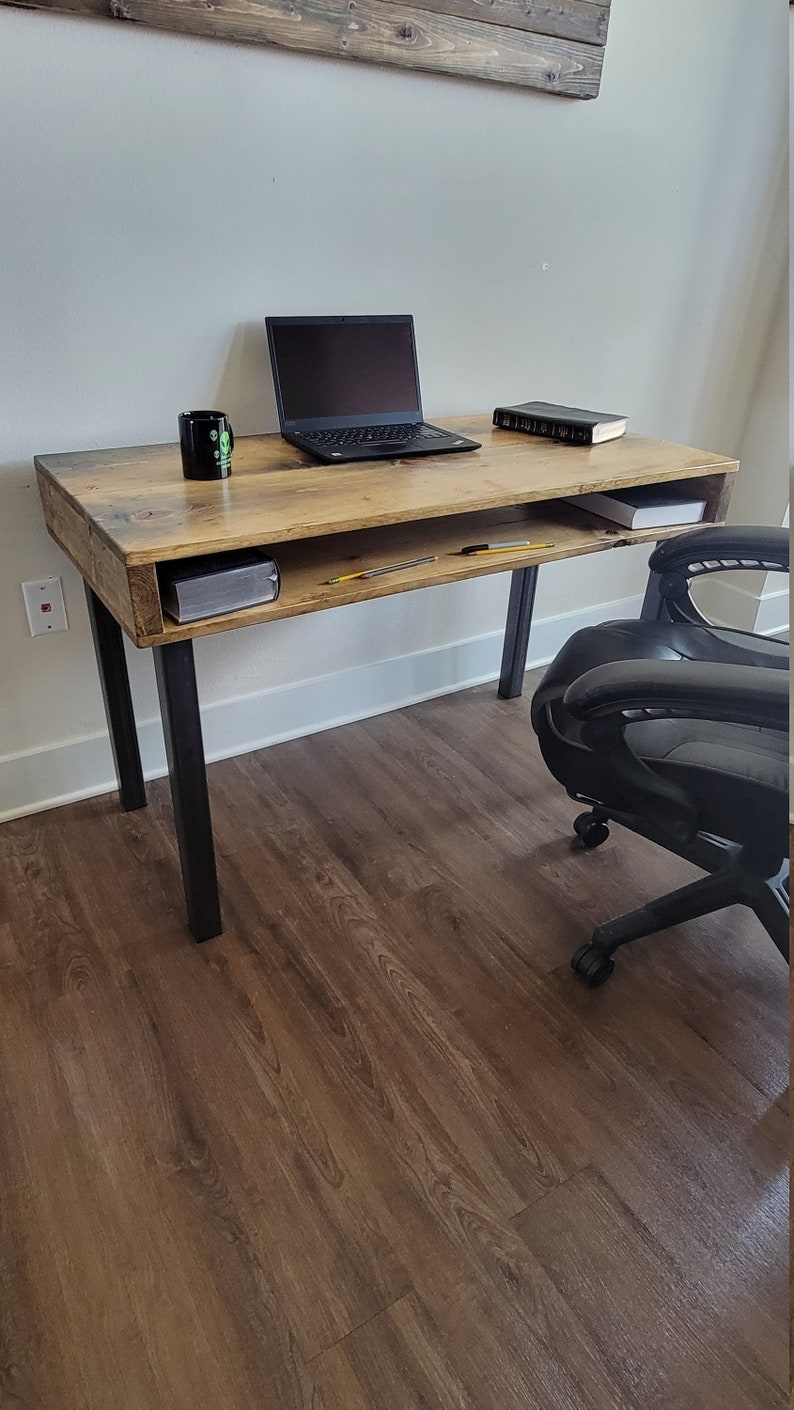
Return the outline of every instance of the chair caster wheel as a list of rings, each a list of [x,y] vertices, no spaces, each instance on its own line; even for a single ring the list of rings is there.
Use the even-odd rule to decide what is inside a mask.
[[[603,822],[596,820],[591,812],[586,812],[579,815],[574,821],[573,830],[586,848],[594,848],[606,841],[610,834],[608,825]]]
[[[575,972],[583,978],[588,987],[596,987],[607,981],[615,969],[614,960],[597,949],[590,943],[579,948],[572,958],[571,966]]]

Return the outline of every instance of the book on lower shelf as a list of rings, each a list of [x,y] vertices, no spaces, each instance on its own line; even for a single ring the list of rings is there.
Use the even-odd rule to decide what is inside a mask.
[[[575,444],[596,445],[623,435],[626,431],[627,419],[624,415],[597,412],[584,409],[538,401],[494,408],[493,424],[501,428]]]
[[[280,582],[278,565],[266,551],[255,547],[221,553],[203,555],[158,565],[162,609],[178,623],[183,624],[273,601],[278,597]]]
[[[671,491],[652,485],[633,487],[629,489],[565,496],[567,502],[631,529],[641,529],[700,523],[706,508],[706,501],[677,491]]]

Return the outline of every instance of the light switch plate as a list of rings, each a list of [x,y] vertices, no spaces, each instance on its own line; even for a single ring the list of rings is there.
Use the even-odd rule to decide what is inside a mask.
[[[60,578],[55,577],[46,579],[21,583],[31,633],[33,637],[68,630],[68,626]]]

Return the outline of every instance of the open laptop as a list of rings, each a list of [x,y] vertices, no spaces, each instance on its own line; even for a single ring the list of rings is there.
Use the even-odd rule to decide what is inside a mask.
[[[329,463],[473,450],[481,444],[423,422],[412,315],[361,317],[267,317],[266,324],[281,433],[284,439]]]

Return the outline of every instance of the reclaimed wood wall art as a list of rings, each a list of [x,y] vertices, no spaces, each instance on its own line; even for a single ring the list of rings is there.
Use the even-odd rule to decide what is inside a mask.
[[[606,41],[611,0],[419,0],[417,5],[405,0],[0,0],[0,4],[18,4],[24,8],[108,18],[205,37],[265,44],[326,55],[530,87],[570,97],[591,98],[597,97]]]

